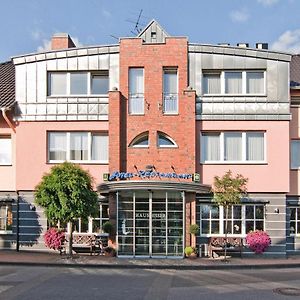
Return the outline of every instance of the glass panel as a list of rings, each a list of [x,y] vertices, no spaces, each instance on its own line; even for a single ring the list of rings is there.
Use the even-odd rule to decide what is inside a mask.
[[[247,93],[254,94],[263,94],[264,92],[264,72],[247,72]]]
[[[88,133],[83,133],[78,132],[74,133],[71,133],[70,136],[70,159],[73,160],[88,160]]]
[[[246,219],[254,219],[254,206],[252,205],[248,205],[245,207],[246,211]]]
[[[229,161],[238,161],[242,160],[242,133],[236,133],[230,132],[232,133],[224,133],[225,148],[224,159],[224,160]]]
[[[92,134],[92,160],[96,160],[106,162],[108,162],[108,136],[106,135],[96,134]]]
[[[10,137],[0,136],[0,165],[2,164],[6,165],[7,164],[11,164],[12,160],[12,150],[11,139]]]
[[[242,92],[242,73],[240,72],[225,72],[225,93],[230,94],[241,94]]]
[[[144,112],[144,72],[143,68],[130,68],[129,71],[129,113],[132,114],[143,114]]]
[[[159,134],[158,137],[158,145],[159,147],[168,146],[175,146],[174,142],[172,141],[167,137],[161,134]]]
[[[254,230],[254,221],[246,221],[246,233],[247,233]]]
[[[258,219],[264,219],[264,206],[262,205],[256,205],[255,208],[255,218]]]
[[[298,220],[297,225],[297,234],[300,234],[300,222]]]
[[[91,77],[92,82],[91,87],[91,93],[94,94],[107,94],[109,90],[109,79],[108,74],[102,74],[104,75],[98,74],[92,74]]]
[[[233,224],[233,234],[241,234],[242,226],[242,222],[240,221],[234,221]]]
[[[210,205],[202,205],[200,206],[201,212],[201,218],[204,219],[209,219],[210,217]]]
[[[242,207],[239,205],[235,206],[233,206],[233,219],[241,219],[241,215]]]
[[[291,143],[291,167],[294,168],[300,168],[300,140],[292,140]]]
[[[262,221],[256,221],[255,226],[256,224],[256,228],[254,229],[259,230],[264,230],[264,222]]]
[[[203,93],[206,94],[220,94],[221,92],[220,74],[203,74]]]
[[[264,133],[253,132],[253,133],[248,132],[246,135],[247,137],[247,160],[252,161],[263,161],[264,159]]]
[[[67,73],[50,73],[48,79],[49,77],[48,95],[66,95],[67,93]],[[50,86],[50,90],[49,88]]]
[[[219,221],[211,221],[211,234],[219,234]]]
[[[147,147],[149,144],[149,139],[148,134],[144,134],[146,135],[143,135],[135,139],[132,143],[132,147]]]
[[[290,234],[295,234],[296,230],[296,222],[295,221],[291,221],[290,224]]]
[[[290,213],[291,211],[290,216],[290,220],[296,220],[296,208],[290,208]]]
[[[5,205],[1,205],[0,208],[0,230],[5,231],[9,230],[10,232],[12,229],[13,218],[12,213],[12,206],[9,204]]]
[[[214,219],[219,219],[219,207],[217,206],[211,206],[211,218]]]
[[[70,73],[70,94],[73,95],[86,95],[87,93],[87,73]]]
[[[202,220],[201,225],[201,230],[202,234],[208,234],[210,233],[209,222],[208,220]]]
[[[164,70],[164,87],[163,85],[164,91],[164,102],[163,106],[165,114],[166,113],[177,113],[178,111],[178,95],[177,97],[178,92],[177,79],[177,69],[171,69],[167,70]]]
[[[202,148],[201,146],[202,154],[202,160],[205,161],[219,161],[220,159],[220,133],[203,133],[202,136]]]
[[[49,133],[49,160],[66,160],[67,146],[67,144],[66,133],[62,133],[54,132],[53,133]]]

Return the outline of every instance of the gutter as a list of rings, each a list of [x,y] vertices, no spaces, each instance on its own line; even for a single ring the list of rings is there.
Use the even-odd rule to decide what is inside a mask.
[[[4,108],[6,107],[2,108],[1,109],[3,118],[4,118],[6,122],[13,131],[15,134],[16,132],[15,128],[9,119],[6,113],[9,109],[10,108]]]

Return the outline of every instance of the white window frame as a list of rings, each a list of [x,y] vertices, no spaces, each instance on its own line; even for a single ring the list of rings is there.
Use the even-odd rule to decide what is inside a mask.
[[[68,161],[79,164],[107,164],[109,163],[109,159],[105,160],[92,160],[92,136],[100,134],[101,135],[109,137],[107,132],[101,132],[95,131],[91,132],[79,131],[73,131],[69,132],[65,131],[48,131],[47,134],[47,159],[48,163],[55,163],[55,164],[59,163],[63,163],[64,161]],[[71,152],[70,145],[71,133],[87,133],[88,135],[88,159],[86,160],[71,160],[70,157],[70,150]],[[66,149],[66,160],[50,160],[50,134],[52,133],[65,133],[66,135],[67,144]],[[107,151],[109,151],[110,150],[108,148]],[[108,153],[108,158],[109,156],[109,152]]]
[[[129,145],[129,147],[134,148],[149,148],[149,143],[150,145],[149,138],[149,132],[145,132],[143,133],[142,133],[135,137]],[[147,137],[148,144],[146,145],[137,144],[140,140],[144,138],[145,137]]]
[[[200,237],[221,236],[225,236],[225,228],[224,224],[225,222],[226,208],[222,206],[219,206],[219,234],[212,233],[210,232],[207,234],[203,234],[202,231],[202,222],[201,209],[201,205],[205,205],[218,206],[213,203],[203,203],[199,204],[197,210],[198,208],[199,219],[197,220],[197,224],[198,224],[200,229],[199,234]],[[263,206],[263,216],[264,214],[263,223],[263,230],[265,230],[265,225],[266,219],[265,217],[266,207],[265,205],[261,203],[257,204],[253,203],[249,204],[242,204],[232,205],[235,206],[241,206],[241,232],[240,234],[236,234],[228,233],[228,236],[241,237],[246,237],[247,233],[246,232],[246,221],[247,221],[251,220],[249,219],[246,220],[246,206],[254,206],[254,210],[255,210],[255,206]],[[211,211],[210,214],[210,218],[208,219],[202,219],[211,223],[211,221],[215,221],[218,219],[211,219]],[[255,225],[257,221],[261,221],[261,219],[256,219],[256,217],[254,213],[253,221]],[[231,217],[227,220],[229,221],[236,220]]]
[[[130,67],[128,71],[128,111],[129,115],[144,115],[145,113],[145,101],[144,97],[145,83],[145,72],[143,67]],[[131,89],[131,85],[130,81],[132,80],[131,75],[132,77],[131,72],[135,71],[136,70],[142,70],[143,74],[143,92],[141,93],[132,93]],[[140,99],[138,100],[142,101],[142,110],[137,112],[133,111],[132,106],[132,101],[137,100],[135,99]]]
[[[166,67],[164,68],[163,69],[163,104],[162,102],[163,114],[166,115],[177,115],[179,112],[179,79],[178,68],[176,67]],[[177,93],[174,95],[175,94],[165,93],[164,80],[165,82],[165,75],[172,72],[176,73],[176,83],[177,85],[176,87]],[[176,97],[176,110],[172,111],[166,111],[165,106],[165,102],[166,96],[168,97]]]
[[[243,132],[237,131],[226,131],[222,132],[218,131],[204,131],[200,132],[200,163],[203,164],[266,164],[267,162],[267,149],[266,136],[266,132],[264,131],[247,131]],[[237,161],[233,161],[225,160],[225,142],[224,135],[227,133],[241,133],[242,135],[242,159]],[[264,159],[255,161],[256,160],[247,160],[247,133],[263,133],[264,141]],[[205,151],[204,150],[204,144],[205,146],[204,139],[204,134],[205,134],[209,135],[211,132],[212,136],[214,134],[220,134],[220,139],[219,137],[220,144],[220,148],[219,146],[220,152],[220,160],[205,160],[204,155]]]
[[[109,81],[109,71],[107,70],[101,70],[97,71],[74,71],[70,72],[62,71],[48,71],[47,86],[47,97],[87,97],[85,96],[94,97],[106,97],[108,96],[108,92],[104,94],[93,94],[92,91],[92,75],[99,75],[103,74],[103,76],[107,76]],[[83,73],[87,74],[87,94],[71,94],[71,74],[81,74],[79,73],[83,74]],[[62,94],[51,94],[51,74],[66,74],[66,93]],[[107,72],[107,75],[104,74]]]
[[[266,70],[223,70],[219,72],[207,72],[203,71],[202,78],[202,92],[203,96],[221,96],[219,95],[226,96],[266,96],[266,91],[267,91],[266,87],[267,83],[266,78]],[[225,83],[225,76],[227,72],[234,73],[234,72],[238,73],[242,73],[242,92],[237,94],[233,94],[227,93],[224,91],[226,90]],[[254,73],[252,72],[259,73],[263,73],[264,80],[263,93],[247,93],[247,73]],[[208,93],[204,93],[204,76],[207,75],[211,75],[209,74],[216,75],[220,74],[220,94]]]
[[[11,228],[12,229],[7,229],[8,225],[7,223],[8,219],[8,210],[10,210],[11,214],[12,214],[12,204],[11,203],[7,203],[3,202],[5,203],[0,203],[0,207],[5,206],[6,212],[6,216],[0,219],[4,219],[5,221],[5,229],[0,229],[0,234],[10,234],[14,231],[12,230],[13,224],[13,215],[12,215],[11,216],[12,221]]]
[[[289,226],[289,236],[300,236],[300,233],[297,233],[298,229],[298,223],[300,220],[300,215],[298,215],[298,212],[299,206],[291,206],[290,208],[289,206],[290,212],[290,217],[291,217],[291,213],[291,209],[295,209],[296,210],[295,213],[295,220],[292,220],[292,221],[296,223],[295,224],[294,233],[291,233],[291,229],[290,231],[291,225],[291,218],[290,219]]]
[[[297,166],[293,165],[292,156],[292,144],[293,142],[299,144],[299,149],[300,147],[300,139],[293,139],[292,138],[290,147],[291,149],[291,157],[290,166],[291,170],[300,170],[300,163],[299,161],[299,165]],[[300,148],[299,151],[300,153]],[[299,160],[300,161],[300,157]]]
[[[9,135],[0,135],[0,141],[3,140],[8,140],[10,141],[9,145],[9,149],[8,149],[10,153],[9,161],[5,162],[0,162],[0,166],[11,166],[12,164],[12,137]]]
[[[178,146],[176,142],[169,136],[164,133],[160,132],[158,132],[157,135],[157,147],[160,148],[178,148]],[[168,140],[173,144],[171,145],[161,145],[159,144],[159,140],[160,136],[161,136]]]

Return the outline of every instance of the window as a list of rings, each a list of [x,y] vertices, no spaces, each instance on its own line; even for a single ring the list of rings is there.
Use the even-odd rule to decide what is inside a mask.
[[[258,70],[248,71],[221,71],[218,73],[206,72],[206,74],[204,70],[202,84],[202,91],[204,95],[249,95],[264,95],[266,90],[265,87],[265,71]]]
[[[108,93],[109,89],[109,80],[108,71],[100,71],[96,72],[48,72],[48,96],[73,96],[100,95],[104,95]]]
[[[291,143],[291,168],[294,169],[299,169],[300,167],[300,140],[292,140]]]
[[[290,235],[299,235],[300,233],[300,207],[290,207]]]
[[[142,68],[130,68],[129,71],[129,114],[144,114],[144,69]]]
[[[131,147],[144,148],[148,148],[149,144],[149,134],[150,133],[147,132],[143,133],[134,138],[132,142],[131,142],[129,146]]]
[[[0,202],[0,232],[4,232],[8,231],[11,232],[12,230],[13,217],[12,212],[12,205],[10,204],[5,203],[1,204]]]
[[[12,163],[12,150],[11,137],[9,136],[0,136],[0,165],[11,165]]]
[[[61,162],[65,161],[86,162],[108,163],[108,135],[103,133],[91,132],[48,132],[48,158],[49,162]]]
[[[220,74],[203,74],[203,93],[206,94],[220,94],[221,92],[221,87]]]
[[[265,162],[265,132],[205,132],[201,134],[200,142],[201,142],[201,163],[211,162],[216,163],[220,162],[224,163],[229,162],[240,163],[244,162],[250,163]]]
[[[246,205],[236,205],[229,207],[228,212],[227,234],[231,235],[245,235],[252,230],[264,230],[264,209],[265,209],[263,204],[248,204]],[[197,221],[200,227],[200,235],[203,236],[216,235],[220,234],[221,235],[225,234],[226,210],[224,207],[213,204],[198,204],[197,211]]]
[[[163,111],[165,114],[169,114],[178,113],[178,85],[177,72],[177,68],[166,68],[164,69],[163,78]]]
[[[177,145],[174,140],[170,138],[170,137],[163,133],[159,132],[157,136],[158,138],[157,144],[159,148],[166,148],[173,147],[177,147]]]

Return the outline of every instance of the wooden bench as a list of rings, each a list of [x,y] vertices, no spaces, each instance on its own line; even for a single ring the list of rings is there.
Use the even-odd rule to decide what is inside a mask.
[[[96,253],[97,244],[96,246],[96,237],[94,234],[86,233],[73,233],[72,239],[73,237],[72,246],[73,250],[75,251],[79,249],[87,249],[91,255]],[[69,236],[70,235],[66,235],[66,239],[64,244],[61,250],[60,249],[60,254],[62,254],[66,253],[66,247],[68,246]]]
[[[224,236],[218,236],[216,237],[211,237],[209,238],[208,247],[208,253],[209,257],[215,258],[218,257],[216,251],[224,251],[225,247],[226,240]],[[241,237],[233,237],[229,236],[231,237],[227,237],[227,251],[230,252],[234,251],[235,252],[239,252],[240,256],[241,257],[242,257],[243,247],[243,238]]]

